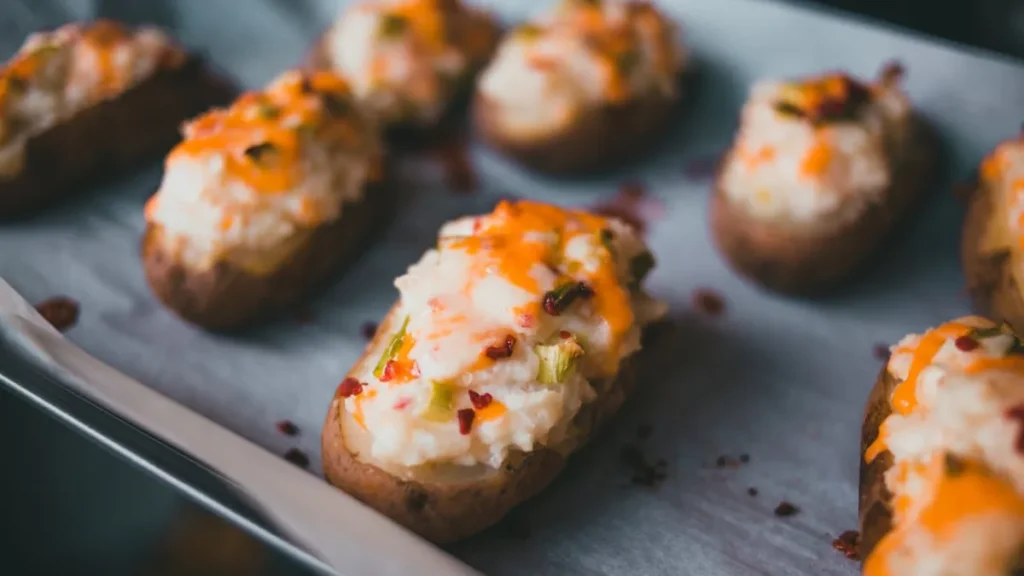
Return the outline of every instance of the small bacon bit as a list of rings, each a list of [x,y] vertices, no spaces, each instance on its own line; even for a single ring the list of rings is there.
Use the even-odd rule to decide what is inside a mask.
[[[359,395],[362,391],[364,385],[355,378],[353,377],[346,377],[341,383],[338,388],[338,393],[341,397],[346,398]]]
[[[275,424],[277,430],[281,433],[288,436],[294,436],[298,434],[298,427],[292,422],[288,420],[281,420]]]
[[[980,344],[977,340],[967,335],[964,335],[957,338],[954,342],[957,349],[964,352],[969,352],[978,348]]]
[[[534,324],[536,319],[534,315],[529,313],[521,313],[516,316],[516,324],[525,329],[531,328]]]
[[[491,404],[493,398],[491,394],[489,393],[480,394],[470,389],[468,392],[471,402],[475,409],[482,410]]]
[[[40,315],[58,331],[63,332],[74,326],[78,319],[79,315],[79,304],[73,299],[63,296],[58,296],[46,300],[36,305],[35,308]]]
[[[565,339],[571,338],[572,337],[572,333],[570,332],[565,330],[561,330],[559,333],[560,338]]]
[[[694,291],[692,297],[694,307],[711,317],[716,317],[721,315],[725,309],[725,302],[721,295],[711,289],[701,288]]]
[[[398,410],[402,410],[409,406],[412,402],[410,398],[401,398],[395,402],[392,409]]]
[[[449,184],[454,192],[462,194],[467,194],[475,192],[477,188],[477,178],[468,154],[467,140],[463,134],[445,139],[438,151]]]
[[[472,409],[461,409],[457,411],[457,416],[459,424],[459,430],[461,435],[467,435],[471,432],[473,421],[475,417],[475,411]]]
[[[1008,409],[1005,415],[1006,418],[1018,421],[1019,423],[1018,433],[1015,446],[1018,453],[1024,454],[1024,405],[1018,405],[1018,406]]]
[[[373,338],[376,333],[377,329],[377,324],[373,322],[365,322],[361,328],[361,334],[365,339],[370,340]]]
[[[885,344],[876,344],[873,348],[873,353],[876,359],[887,362],[891,356],[891,352],[889,346]]]
[[[847,559],[855,560],[859,560],[859,553],[860,535],[858,531],[854,530],[847,530],[840,534],[837,538],[833,540],[832,545],[834,549],[842,553]]]
[[[388,360],[379,378],[381,382],[387,382],[393,379],[397,373],[398,367],[398,363],[394,360]]]
[[[309,459],[306,454],[297,448],[290,448],[284,455],[285,459],[293,464],[302,468],[308,467],[309,463]]]
[[[583,282],[575,282],[560,286],[553,290],[546,293],[542,301],[542,307],[545,312],[553,316],[557,316],[578,298],[588,299],[594,295],[594,291],[590,286]]]
[[[509,358],[513,355],[516,342],[515,336],[509,333],[502,344],[487,347],[484,352],[487,357],[494,360]]]
[[[799,512],[799,508],[793,504],[787,501],[783,501],[778,504],[774,510],[774,515],[781,517],[789,517],[795,515]]]
[[[756,497],[757,496],[759,492],[758,492],[757,488],[751,487],[747,489],[747,494],[752,497]]]

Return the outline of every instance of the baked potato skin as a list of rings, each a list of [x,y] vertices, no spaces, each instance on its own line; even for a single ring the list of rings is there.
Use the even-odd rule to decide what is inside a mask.
[[[863,457],[867,449],[877,439],[881,423],[892,413],[890,400],[894,389],[899,382],[883,367],[870,394],[865,407],[861,435],[859,492],[859,520],[860,542],[859,552],[862,559],[866,558],[882,538],[890,531],[892,524],[891,494],[886,487],[884,479],[885,472],[893,465],[892,454],[887,450],[874,459],[871,463],[866,463]]]
[[[859,269],[891,235],[897,225],[913,208],[932,184],[938,152],[937,140],[930,126],[921,117],[914,117],[911,129],[910,157],[894,170],[893,180],[883,203],[873,204],[857,219],[842,227],[784,227],[753,218],[729,199],[721,188],[721,166],[717,175],[710,205],[710,229],[717,249],[740,275],[771,291],[792,296],[814,296],[835,287]]]
[[[25,165],[19,175],[10,180],[0,179],[0,221],[25,217],[51,204],[58,203],[81,187],[132,169],[149,160],[155,160],[170,150],[180,140],[179,127],[182,122],[214,106],[228,103],[237,92],[230,82],[214,73],[197,56],[190,56],[179,68],[160,70],[114,99],[101,102],[84,110],[68,121],[61,123],[29,140],[26,145]]]
[[[565,129],[532,140],[510,137],[503,133],[494,104],[478,91],[474,94],[471,114],[474,133],[488,146],[527,168],[549,176],[566,177],[597,174],[625,166],[646,156],[672,129],[682,111],[683,102],[695,75],[688,71],[679,80],[680,91],[673,97],[656,94],[618,104],[601,106],[585,111]]]
[[[988,228],[1002,224],[993,220],[999,216],[995,206],[998,199],[996,191],[979,183],[975,185],[968,197],[968,204],[961,236],[961,264],[965,275],[968,291],[975,306],[980,313],[997,321],[1006,321],[1018,333],[1024,332],[1024,297],[1012,271],[1012,255],[1009,248],[995,252],[983,251],[982,242]]]
[[[340,420],[341,398],[336,394],[330,404],[322,433],[322,461],[325,477],[331,483],[402,525],[436,544],[445,544],[464,539],[498,522],[513,508],[537,494],[552,482],[566,466],[568,456],[561,451],[542,446],[531,453],[513,453],[499,471],[477,479],[457,482],[424,482],[401,478],[370,464],[360,461],[346,446]],[[633,356],[624,362],[617,378],[597,400],[581,409],[575,419],[583,442],[572,447],[573,451],[591,438],[608,418],[616,412],[634,388],[638,379],[638,361]],[[375,364],[379,344],[397,328],[398,319],[394,307],[379,326],[373,340],[350,373],[358,373]],[[644,339],[651,334],[648,328]]]
[[[244,328],[262,319],[294,308],[299,305],[339,270],[352,262],[361,254],[377,231],[388,225],[395,206],[394,189],[388,179],[367,184],[363,202],[345,203],[341,217],[316,228],[303,245],[290,255],[282,266],[267,276],[254,275],[234,264],[222,261],[206,271],[194,271],[162,250],[161,227],[151,224],[147,226],[141,245],[141,255],[146,279],[157,298],[182,319],[213,332],[230,332]]]

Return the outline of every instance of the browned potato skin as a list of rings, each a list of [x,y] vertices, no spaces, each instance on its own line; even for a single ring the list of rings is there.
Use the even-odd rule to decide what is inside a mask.
[[[322,465],[328,481],[409,529],[437,544],[451,543],[468,537],[496,523],[514,507],[534,496],[551,483],[566,466],[566,452],[574,451],[589,439],[609,417],[617,411],[637,383],[639,361],[633,356],[624,362],[617,377],[596,401],[582,408],[576,419],[582,441],[564,451],[543,447],[529,453],[513,453],[500,470],[473,480],[445,482],[424,482],[400,478],[361,460],[347,449],[339,419],[341,400],[336,394],[330,405],[322,433]],[[378,358],[369,356],[371,351],[376,352],[382,339],[388,338],[397,327],[397,318],[393,307],[380,325],[373,340],[350,373],[355,374],[377,363]],[[651,333],[650,329],[645,332],[645,341]]]
[[[267,275],[255,275],[230,262],[220,261],[208,270],[194,271],[162,250],[160,226],[148,225],[141,244],[141,252],[146,279],[157,298],[184,320],[213,332],[227,332],[239,330],[275,314],[294,309],[337,272],[355,260],[367,246],[374,235],[389,222],[395,206],[393,186],[386,180],[367,184],[363,201],[344,204],[341,217],[316,228],[305,242],[290,255],[279,268]]]
[[[710,203],[710,225],[713,239],[719,251],[740,275],[771,291],[794,296],[811,296],[826,292],[848,278],[867,262],[890,236],[898,224],[912,209],[932,183],[938,150],[935,135],[923,119],[916,117],[913,122],[909,157],[895,168],[892,184],[881,203],[873,204],[857,219],[840,228],[815,226],[800,227],[782,226],[752,217],[741,207],[730,201],[721,188],[721,164]]]
[[[1012,271],[1012,254],[1010,248],[987,252],[982,249],[982,241],[988,228],[1005,224],[996,221],[997,215],[996,204],[998,200],[997,191],[978,183],[968,196],[968,207],[963,226],[961,241],[961,263],[966,279],[968,291],[976,307],[983,314],[997,321],[1006,321],[1018,333],[1024,332],[1024,298]]]
[[[237,92],[231,84],[208,69],[198,57],[191,56],[180,66],[173,69],[162,69],[116,98],[101,102],[84,110],[76,116],[30,139],[27,143],[25,164],[19,175],[9,180],[0,179],[0,220],[21,218],[60,201],[80,188],[137,167],[168,152],[180,140],[179,127],[182,122],[214,106],[228,103]]]
[[[680,78],[681,90],[674,97],[652,94],[620,104],[612,104],[593,108],[584,112],[565,129],[531,140],[507,136],[503,133],[494,104],[477,90],[472,109],[473,128],[476,134],[489,146],[527,168],[547,175],[563,177],[594,174],[618,168],[640,159],[649,153],[671,129],[681,108],[681,102],[692,77],[692,72]]]
[[[892,496],[885,485],[884,474],[893,465],[893,457],[887,449],[869,464],[865,462],[863,457],[867,449],[877,439],[881,423],[892,413],[891,398],[894,389],[899,382],[883,367],[870,394],[865,407],[862,428],[860,457],[859,505],[860,555],[861,559],[865,559],[892,526]]]

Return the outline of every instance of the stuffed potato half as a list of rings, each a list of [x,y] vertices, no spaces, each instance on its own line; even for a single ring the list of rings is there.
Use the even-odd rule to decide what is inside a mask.
[[[335,71],[349,78],[354,92],[369,112],[375,116],[392,139],[412,136],[421,137],[437,133],[451,123],[454,114],[464,108],[477,75],[493,54],[500,35],[498,23],[491,15],[460,0],[360,0],[345,7],[331,26],[315,43],[309,57],[310,67]]]
[[[386,223],[393,204],[377,127],[356,103],[345,80],[333,73],[288,71],[277,78],[265,90],[244,94],[230,108],[214,110],[186,124],[184,141],[167,157],[164,181],[144,209],[147,225],[141,247],[146,278],[158,299],[185,320],[211,330],[230,330],[299,304],[310,292],[361,251],[374,231]]]
[[[178,127],[184,119],[231,99],[232,88],[158,29],[144,26],[133,29],[108,19],[91,22],[67,24],[55,30],[36,33],[28,37],[16,54],[0,68],[0,218],[18,218],[65,197],[92,181],[136,167],[141,163],[167,152],[179,138]]]
[[[892,355],[870,395],[863,419],[859,512],[864,576],[1012,576],[1024,570],[1024,346],[1008,326],[973,316],[954,320],[924,333],[908,335],[892,348]]]
[[[689,58],[677,26],[650,2],[631,0],[559,0],[549,11],[509,32],[478,82],[473,109],[475,130],[487,144],[525,166],[544,173],[567,175],[596,172],[614,168],[644,155],[672,125],[673,114],[679,110]]]
[[[1022,249],[1024,197],[1021,193],[1024,174],[1024,138],[1019,137],[1002,142],[981,164],[977,181],[968,199],[968,208],[962,232],[961,259],[969,293],[979,311],[989,317],[1007,322],[1018,331],[1024,330],[1024,296],[1021,289],[1021,276],[1024,272]]]
[[[736,140],[719,168],[710,205],[710,225],[716,246],[737,273],[770,290],[797,295],[817,294],[850,277],[884,242],[930,185],[936,152],[933,135],[898,85],[903,72],[897,65],[887,65],[874,83],[862,82],[845,74],[828,74],[791,82],[763,81],[756,83],[744,108]]]
[[[322,435],[323,468],[328,481],[437,544],[463,539],[495,523],[513,507],[542,490],[564,468],[567,456],[587,441],[601,423],[616,411],[636,381],[637,356],[645,328],[665,313],[665,305],[644,293],[640,282],[653,265],[653,257],[629,227],[619,221],[539,203],[505,201],[492,214],[459,219],[441,228],[438,245],[395,281],[401,295],[363,355],[339,387],[329,407]]]

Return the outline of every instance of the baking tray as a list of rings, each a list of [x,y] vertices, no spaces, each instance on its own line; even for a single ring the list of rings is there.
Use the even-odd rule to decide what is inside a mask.
[[[480,184],[477,194],[453,194],[437,161],[421,155],[401,161],[402,212],[376,245],[302,315],[235,338],[214,337],[189,328],[156,304],[144,284],[138,256],[142,204],[159,183],[159,166],[95,191],[61,211],[0,230],[0,275],[30,302],[63,293],[81,302],[81,319],[66,337],[89,355],[131,377],[115,383],[144,382],[164,402],[209,425],[209,435],[235,438],[269,474],[298,472],[287,481],[316,486],[319,427],[334,388],[363,348],[362,325],[380,318],[397,295],[390,282],[433,243],[438,224],[455,216],[486,211],[503,195],[527,196],[566,205],[589,206],[614,196],[625,181],[643,182],[650,243],[660,260],[647,285],[672,306],[671,362],[658,361],[658,377],[647,380],[600,439],[575,458],[563,477],[501,526],[446,550],[475,568],[492,574],[856,574],[857,566],[830,547],[836,534],[855,527],[859,432],[863,403],[881,364],[876,347],[969,311],[956,258],[961,207],[950,191],[995,143],[1019,131],[1024,68],[1008,59],[796,7],[752,0],[666,0],[661,3],[681,22],[700,66],[690,113],[667,143],[641,165],[598,179],[558,182],[531,176],[479,147],[470,152]],[[766,295],[738,279],[722,262],[709,242],[706,213],[709,184],[704,167],[728,145],[748,86],[758,77],[808,74],[838,68],[870,76],[893,57],[906,65],[909,96],[937,128],[945,148],[942,181],[878,259],[846,288],[827,298],[799,300]],[[156,4],[159,20],[248,86],[257,86],[296,61],[338,8],[334,2],[233,2],[224,0],[189,0]],[[654,487],[635,485],[620,453],[626,444],[667,462],[667,478]],[[402,531],[380,528],[378,549],[402,550],[393,557],[432,553]],[[78,380],[72,385],[89,396],[99,384],[108,394],[99,402],[131,421],[132,405],[107,383]],[[712,318],[692,306],[693,292],[710,288],[725,298],[725,313]],[[265,457],[298,447],[314,461],[308,475]],[[332,490],[322,502],[344,508],[337,525],[348,528],[363,510]],[[494,0],[486,3],[510,20],[520,19],[539,3]],[[182,433],[174,418],[134,423],[160,439]],[[65,363],[90,362],[55,336],[34,343],[60,351]],[[279,533],[308,551],[317,548],[287,524]],[[282,418],[295,422],[302,432],[293,439],[274,430]],[[224,465],[196,453],[207,446],[184,446],[185,450],[222,474]],[[772,512],[784,500],[800,511],[783,519]],[[270,502],[256,502],[273,526],[281,525]],[[6,330],[15,334],[26,324],[7,317]]]

